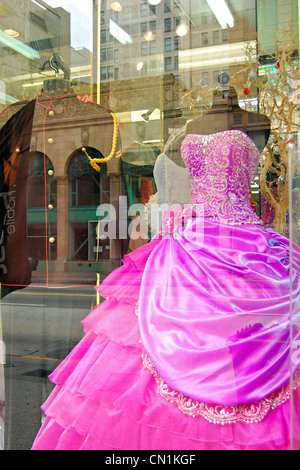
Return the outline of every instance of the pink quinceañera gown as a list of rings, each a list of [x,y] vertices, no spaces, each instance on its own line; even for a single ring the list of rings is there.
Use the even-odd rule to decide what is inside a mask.
[[[300,448],[299,418],[300,402],[300,380],[297,356],[293,347],[299,340],[299,249],[295,246],[293,252],[293,267],[290,266],[289,241],[271,229],[265,229],[253,210],[248,196],[250,184],[261,154],[248,136],[237,129],[210,135],[187,135],[182,143],[181,152],[192,181],[192,202],[183,208],[175,207],[166,212],[160,233],[155,239],[126,256],[122,266],[110,274],[98,289],[105,300],[83,320],[84,337],[49,378],[56,386],[42,408],[46,416],[32,448],[38,450],[214,450],[281,449]]]

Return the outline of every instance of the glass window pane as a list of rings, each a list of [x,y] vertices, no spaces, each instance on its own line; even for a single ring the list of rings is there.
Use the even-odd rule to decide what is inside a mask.
[[[166,32],[170,32],[172,27],[172,19],[170,18],[166,18],[164,21],[164,26],[165,24],[164,31]]]
[[[156,32],[156,20],[153,20],[149,22],[150,31],[155,32]]]
[[[157,44],[155,40],[151,42],[150,43],[150,53],[152,54],[157,52]]]
[[[148,26],[147,22],[143,22],[145,23],[141,23],[141,34],[145,34],[147,32],[148,28]]]
[[[146,3],[142,3],[140,6],[140,15],[143,17],[147,16],[147,12],[148,6]]]
[[[171,12],[171,0],[164,0],[164,13],[168,13]]]
[[[172,59],[171,57],[167,57],[166,59],[165,57],[165,70],[168,71],[172,70]]]
[[[171,51],[172,49],[172,42],[171,38],[165,38],[165,51],[168,52],[166,51]]]
[[[101,67],[101,80],[106,80],[107,78],[107,67]]]
[[[202,45],[205,46],[209,44],[208,35],[208,33],[206,32],[204,33],[202,33]]]
[[[141,42],[141,54],[143,55],[147,55],[148,53],[148,44],[147,42],[143,42],[142,44]]]
[[[0,5],[0,254],[0,450],[27,450],[40,448],[145,450],[160,448],[195,450],[299,450],[300,377],[299,308],[299,222],[300,218],[299,99],[299,2],[295,0],[125,0],[119,1],[1,0]]]
[[[219,31],[213,31],[213,44],[215,45],[219,44]]]

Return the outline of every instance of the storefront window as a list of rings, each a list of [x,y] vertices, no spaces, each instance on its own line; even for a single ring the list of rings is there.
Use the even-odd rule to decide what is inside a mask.
[[[0,450],[59,449],[111,450],[244,450],[300,450],[299,291],[300,162],[299,151],[299,3],[295,0],[100,0],[73,1],[59,0],[0,0],[0,142],[1,146],[0,237],[1,314],[0,319]]]

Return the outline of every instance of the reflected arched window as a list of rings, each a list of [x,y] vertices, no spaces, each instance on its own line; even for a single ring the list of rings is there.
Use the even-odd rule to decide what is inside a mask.
[[[67,171],[68,176],[69,198],[69,258],[71,261],[82,260],[96,261],[96,250],[98,250],[98,256],[102,259],[109,259],[109,244],[106,243],[102,246],[98,248],[96,238],[97,222],[96,209],[101,203],[110,203],[109,184],[109,178],[107,175],[107,167],[106,163],[99,164],[100,168],[100,172],[94,169],[91,165],[87,156],[82,150],[78,150],[72,157],[69,163]],[[93,148],[86,148],[87,154],[92,158],[103,158],[102,154]]]
[[[69,186],[69,207],[97,206],[102,203],[109,203],[109,179],[107,175],[107,167],[106,163],[99,164],[100,168],[100,172],[96,171],[90,164],[89,159],[83,151],[78,150],[71,159],[67,170]],[[92,158],[103,158],[103,156],[100,152],[93,148],[87,148],[88,155]]]

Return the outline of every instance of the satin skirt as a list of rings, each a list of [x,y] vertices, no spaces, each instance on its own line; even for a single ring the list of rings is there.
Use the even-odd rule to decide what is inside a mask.
[[[296,246],[291,267],[288,240],[274,232],[257,226],[228,226],[217,223],[191,219],[187,227],[161,239],[156,239],[125,256],[122,266],[111,273],[97,289],[105,300],[83,320],[84,337],[49,378],[56,386],[42,407],[45,419],[32,446],[33,450],[276,450],[300,449],[299,417],[300,403],[300,380],[293,342],[299,339],[299,251]]]

